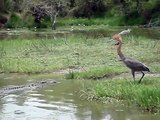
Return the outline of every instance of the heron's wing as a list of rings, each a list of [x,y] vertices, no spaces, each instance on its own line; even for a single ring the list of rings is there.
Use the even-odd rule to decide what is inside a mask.
[[[133,70],[138,71],[149,71],[149,68],[147,66],[140,62],[136,60],[134,60],[130,58],[126,58],[123,62],[127,65],[126,66]]]

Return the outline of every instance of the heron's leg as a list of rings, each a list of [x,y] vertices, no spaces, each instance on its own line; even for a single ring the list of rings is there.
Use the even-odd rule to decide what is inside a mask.
[[[139,81],[138,83],[141,83],[141,81],[145,74],[143,74],[145,73],[141,71],[142,75],[142,76]]]
[[[135,71],[133,70],[131,71],[133,76],[134,82],[135,80]]]

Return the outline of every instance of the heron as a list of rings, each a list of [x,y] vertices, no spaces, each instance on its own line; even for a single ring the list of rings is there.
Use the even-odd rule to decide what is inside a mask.
[[[134,81],[135,81],[135,72],[141,72],[142,74],[142,75],[139,81],[138,82],[138,83],[142,83],[141,82],[145,74],[144,71],[146,71],[150,72],[149,68],[144,64],[134,59],[127,57],[122,53],[121,48],[123,43],[122,42],[122,37],[121,35],[123,34],[116,34],[112,37],[114,38],[112,39],[117,41],[115,45],[116,45],[117,53],[121,60],[121,62],[122,60],[124,64],[129,68],[130,68]],[[122,31],[121,33],[123,33]]]

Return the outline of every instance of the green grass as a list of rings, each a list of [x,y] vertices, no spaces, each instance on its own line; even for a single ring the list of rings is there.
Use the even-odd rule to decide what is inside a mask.
[[[73,25],[71,26],[83,25],[88,26],[97,25],[101,25],[116,26],[124,24],[122,23],[122,19],[124,18],[118,17],[111,17],[109,18],[89,18],[91,19],[83,18],[59,18],[57,22],[57,25],[60,26],[69,26]]]
[[[81,35],[71,35],[64,37],[56,37],[52,39],[35,39],[29,40],[25,39],[7,40],[0,41],[0,72],[16,72],[31,73],[50,72],[62,69],[71,68],[69,67],[81,68],[86,71],[80,73],[73,73],[75,78],[95,78],[93,79],[107,77],[111,75],[114,75],[122,73],[129,71],[128,70],[118,58],[115,50],[114,41],[109,42],[110,38],[96,37],[95,38],[80,34]],[[152,72],[160,72],[160,58],[158,55],[160,51],[159,50],[160,46],[159,41],[155,41],[141,37],[128,36],[124,38],[125,40],[123,46],[123,51],[127,56],[135,58],[143,62],[148,65]]]
[[[152,41],[143,37],[137,37],[129,36],[127,37],[126,37],[123,45],[123,49],[122,51],[128,56],[132,58],[134,58],[146,64],[150,68],[151,72],[155,73],[159,73],[160,71],[160,58],[158,54],[160,53],[159,49],[158,48],[160,47],[159,45],[159,41]],[[102,48],[101,50],[103,51],[101,57],[99,57],[99,62],[104,60],[104,62],[100,63],[101,64],[92,68],[86,69],[82,72],[71,72],[65,76],[68,78],[71,79],[100,79],[105,77],[109,77],[111,76],[120,74],[128,71],[128,68],[125,67],[122,62],[118,61],[118,57],[116,57],[116,51],[114,47],[115,46],[108,46],[108,48],[105,48],[103,49],[103,45],[100,47]],[[96,55],[96,56],[100,55],[100,51],[95,51],[92,55],[96,54]],[[104,51],[102,50],[106,50],[107,51]],[[100,48],[97,49],[100,50]],[[87,64],[88,65],[90,62]],[[92,64],[94,63],[93,61]],[[99,53],[97,54],[95,53]]]
[[[101,58],[104,54],[105,50],[101,50],[104,48],[100,46],[106,41],[100,39],[96,40],[94,40],[80,36],[78,38],[75,36],[70,36],[66,38],[57,37],[59,38],[51,39],[41,39],[29,40],[25,39],[21,40],[20,39],[14,40],[8,40],[0,41],[1,42],[0,47],[1,51],[0,52],[1,59],[0,60],[0,68],[1,72],[21,72],[28,73],[47,72],[51,72],[56,70],[63,69],[74,66],[81,66],[89,67],[97,65],[100,65],[105,59],[106,58],[102,59]],[[101,52],[100,54],[97,52]]]
[[[140,84],[137,83],[132,80],[122,79],[123,80],[116,79],[112,80],[100,81],[90,83],[89,88],[86,84],[84,89],[82,92],[82,96],[88,97],[87,98],[87,99],[92,100],[98,100],[109,101],[109,102],[117,100],[124,100],[128,102],[130,104],[138,105],[139,106],[143,109],[152,112],[159,112],[160,108],[160,91],[159,87],[160,83],[160,78],[145,78],[143,82]]]
[[[101,79],[111,77],[122,73],[127,72],[125,68],[121,67],[118,65],[117,66],[119,66],[119,69],[116,68],[116,66],[109,66],[110,65],[106,66],[101,66],[103,67],[98,66],[93,68],[91,68],[88,70],[83,70],[83,72],[72,72],[72,71],[68,74],[66,74],[66,78],[69,79],[83,79],[81,78],[86,79],[92,79],[96,80],[97,79]]]

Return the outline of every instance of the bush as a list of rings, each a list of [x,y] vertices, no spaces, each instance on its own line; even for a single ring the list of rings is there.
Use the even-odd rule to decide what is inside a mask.
[[[22,20],[23,19],[19,17],[21,16],[16,15],[18,14],[12,13],[9,20],[8,21],[5,26],[5,27],[10,28],[19,28],[26,27],[26,23]]]

